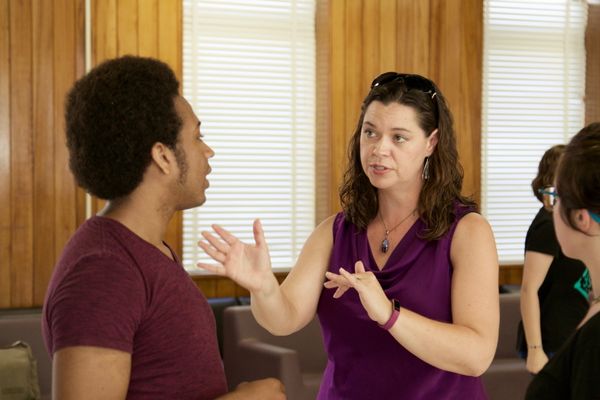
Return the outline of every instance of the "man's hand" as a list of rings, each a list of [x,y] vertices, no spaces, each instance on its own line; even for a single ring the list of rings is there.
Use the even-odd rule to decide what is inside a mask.
[[[277,379],[272,378],[263,379],[249,382],[243,382],[233,391],[224,396],[220,397],[216,400],[286,400],[284,385]]]

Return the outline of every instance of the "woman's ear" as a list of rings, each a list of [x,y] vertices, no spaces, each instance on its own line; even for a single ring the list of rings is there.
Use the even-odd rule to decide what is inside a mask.
[[[163,174],[170,174],[173,170],[175,164],[176,166],[176,159],[173,150],[164,144],[160,142],[156,142],[152,147],[151,151],[152,161]]]
[[[431,156],[438,142],[438,128],[436,128],[429,136],[427,139],[427,152],[428,152],[427,156]]]
[[[578,209],[573,211],[573,220],[578,230],[587,234],[590,233],[593,227],[593,221],[591,217],[586,209]]]

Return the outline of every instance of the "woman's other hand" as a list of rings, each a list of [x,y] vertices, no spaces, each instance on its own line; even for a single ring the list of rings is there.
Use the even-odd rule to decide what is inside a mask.
[[[336,274],[331,272],[326,272],[326,278],[330,279],[324,283],[324,287],[330,289],[337,288],[333,298],[339,298],[350,288],[354,288],[358,294],[362,305],[371,319],[381,325],[385,324],[389,319],[392,312],[391,302],[386,295],[374,274],[371,272],[366,272],[362,261],[355,262],[355,273],[353,274],[342,268],[339,269],[340,274]]]
[[[533,374],[537,374],[546,364],[548,362],[548,358],[543,349],[541,348],[529,348],[526,363],[526,367],[529,372]]]

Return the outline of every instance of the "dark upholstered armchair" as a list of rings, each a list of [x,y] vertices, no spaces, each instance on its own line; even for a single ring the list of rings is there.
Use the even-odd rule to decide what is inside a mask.
[[[241,382],[270,377],[279,378],[285,386],[288,400],[302,400],[315,399],[318,391],[321,379],[326,363],[326,359],[319,325],[316,319],[312,321],[303,329],[289,336],[274,336],[264,329],[255,321],[249,306],[228,307],[224,312],[223,325],[224,342],[223,346],[225,371],[230,389],[234,388]]]
[[[531,374],[526,370],[525,361],[520,358],[516,350],[516,340],[518,324],[521,318],[520,309],[520,294],[516,292],[514,293],[504,293],[500,295],[500,327],[498,345],[494,359],[490,367],[482,377],[488,395],[490,400],[499,400],[520,399],[524,398],[527,387],[532,378]]]

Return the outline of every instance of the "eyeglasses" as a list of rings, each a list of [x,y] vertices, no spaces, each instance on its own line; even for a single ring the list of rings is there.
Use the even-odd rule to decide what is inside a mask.
[[[548,204],[553,207],[556,203],[559,196],[554,187],[547,187],[542,189],[542,188],[538,189],[538,193],[542,194],[547,202],[545,200],[543,204]],[[600,215],[591,211],[587,210],[592,219],[600,224]]]
[[[544,200],[543,203],[553,207],[556,203],[559,196],[558,195],[554,187],[545,187],[547,188],[542,188],[538,189],[538,193],[542,195]]]
[[[387,72],[380,75],[373,80],[371,84],[371,89],[392,82],[402,81],[408,89],[415,89],[430,95],[431,99],[433,100],[437,94],[433,83],[428,79],[422,76],[415,74],[402,74],[394,72]]]

